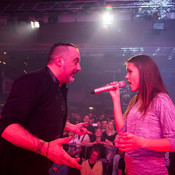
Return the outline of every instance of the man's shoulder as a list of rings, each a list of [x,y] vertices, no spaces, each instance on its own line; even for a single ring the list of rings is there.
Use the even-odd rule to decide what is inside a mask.
[[[43,80],[48,79],[49,73],[47,69],[45,68],[46,69],[42,69],[30,72],[26,74],[25,74],[17,79],[16,82],[24,80],[28,81],[29,80],[33,80],[31,81],[38,80]]]
[[[41,69],[30,72],[29,73],[24,75],[24,76],[37,77],[46,77],[44,76],[49,75],[49,72],[47,68],[43,69]]]

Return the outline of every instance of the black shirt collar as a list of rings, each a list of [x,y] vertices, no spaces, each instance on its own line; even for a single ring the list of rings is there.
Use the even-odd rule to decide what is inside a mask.
[[[58,79],[57,78],[50,69],[50,68],[46,66],[46,67],[50,74],[54,83],[55,83],[58,87],[60,83]],[[62,84],[61,88],[66,88],[66,83],[65,83],[63,84]]]

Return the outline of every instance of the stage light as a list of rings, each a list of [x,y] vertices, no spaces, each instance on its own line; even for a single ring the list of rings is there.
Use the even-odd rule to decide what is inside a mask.
[[[106,25],[110,24],[113,24],[113,14],[109,11],[108,11],[104,13],[103,16],[103,24],[108,24]]]
[[[37,21],[31,21],[31,25],[32,29],[39,28],[40,26],[39,22]]]
[[[89,109],[90,110],[94,110],[94,107],[90,106]]]
[[[112,7],[110,6],[106,6],[104,12],[103,10],[102,21],[103,26],[101,26],[105,29],[108,29],[108,26],[113,24],[113,18]]]

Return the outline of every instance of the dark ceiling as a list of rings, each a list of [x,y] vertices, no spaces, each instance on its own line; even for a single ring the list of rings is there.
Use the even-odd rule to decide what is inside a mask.
[[[134,13],[146,13],[162,11],[163,11],[164,14],[165,12],[169,14],[175,12],[175,1],[173,0],[119,0],[121,1],[115,0],[63,0],[11,0],[1,0],[0,3],[0,15],[3,16],[8,16],[9,14],[22,15],[33,15],[31,14],[39,15],[48,14],[46,15],[55,14],[81,14],[86,13],[84,14],[96,13],[100,10],[104,8],[106,6],[110,6],[115,10],[121,11],[124,12],[130,12],[134,10]]]
[[[175,27],[175,0],[123,0],[76,0],[72,1],[52,0],[0,0],[0,55],[1,67],[8,67],[7,72],[13,76],[23,73],[23,70],[32,71],[45,65],[49,48],[53,43],[61,41],[64,42],[72,42],[79,45],[82,59],[81,64],[83,70],[79,73],[75,83],[71,84],[71,89],[69,94],[71,103],[83,103],[88,105],[93,104],[103,104],[112,107],[109,94],[103,94],[92,96],[90,90],[115,80],[124,80],[125,70],[122,63],[131,56],[139,54],[146,54],[155,58],[158,63],[169,91],[175,100],[174,90],[175,86],[174,80],[175,52],[175,39],[174,35]],[[95,16],[100,12],[104,10],[106,6],[111,6],[114,12],[119,13],[119,21],[115,24],[104,30],[96,20]],[[14,20],[18,20],[22,18],[35,19],[43,20],[44,24],[38,30],[30,32],[23,25],[17,26]],[[164,25],[164,29],[152,29],[155,23]],[[28,66],[24,65],[27,59]],[[7,64],[1,64],[5,60]],[[3,55],[6,50],[7,54]]]

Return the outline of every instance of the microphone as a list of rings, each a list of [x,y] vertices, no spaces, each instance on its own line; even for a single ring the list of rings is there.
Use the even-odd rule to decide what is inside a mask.
[[[95,90],[91,90],[91,94],[95,94],[107,91],[113,90],[116,88],[111,85],[107,85],[107,86],[102,87],[94,89]],[[120,81],[119,83],[118,81],[119,88],[123,88],[126,87],[126,82],[124,81]]]

